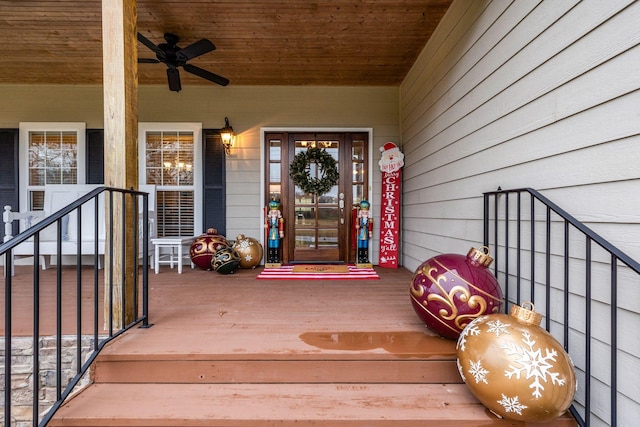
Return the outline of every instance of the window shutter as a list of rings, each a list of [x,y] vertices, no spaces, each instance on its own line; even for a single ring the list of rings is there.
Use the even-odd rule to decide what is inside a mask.
[[[204,189],[203,194],[204,221],[203,229],[214,228],[218,230],[218,233],[226,236],[226,186],[225,155],[218,130],[206,129],[203,132],[204,145],[203,150],[204,157],[203,162],[204,169],[203,174]]]
[[[4,211],[4,205],[10,205],[13,211],[20,211],[19,200],[18,163],[19,129],[0,129],[0,209]],[[13,223],[13,235],[17,234],[19,230],[18,223]],[[0,244],[3,240],[4,236],[4,227],[0,227]]]
[[[85,166],[86,174],[85,178],[87,184],[104,184],[104,130],[100,129],[87,129],[86,132],[86,149],[85,147],[86,159]]]

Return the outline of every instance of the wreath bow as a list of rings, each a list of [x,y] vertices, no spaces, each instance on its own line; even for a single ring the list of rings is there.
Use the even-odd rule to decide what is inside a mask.
[[[337,184],[339,177],[336,160],[324,149],[312,147],[295,155],[294,159],[290,165],[290,176],[295,184],[299,187],[306,193],[318,196],[322,195],[330,191],[333,186]],[[311,177],[309,169],[312,160],[319,168],[319,174],[322,178]]]

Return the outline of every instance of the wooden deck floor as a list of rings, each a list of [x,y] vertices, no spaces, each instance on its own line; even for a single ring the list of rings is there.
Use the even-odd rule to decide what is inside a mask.
[[[261,269],[239,270],[230,276],[186,267],[181,275],[163,265],[160,274],[149,273],[151,328],[133,328],[103,350],[93,374],[95,384],[64,405],[49,425],[182,425],[239,426],[286,425],[366,426],[533,426],[537,424],[499,420],[473,398],[455,370],[455,342],[439,337],[427,330],[412,309],[409,297],[409,283],[413,273],[405,269],[376,269],[381,280],[255,280]],[[42,272],[44,281],[41,291],[41,333],[55,332],[54,269]],[[30,272],[19,270],[12,280],[14,305],[26,307],[33,300]],[[31,335],[33,313],[25,309],[13,311],[12,335]],[[89,319],[91,270],[83,271],[83,318]],[[67,278],[61,289],[66,301],[76,294],[75,271],[63,269]],[[74,306],[63,308],[63,331],[75,333]],[[553,425],[572,426],[576,424],[568,415]],[[82,330],[91,331],[93,327],[89,320]]]
[[[234,274],[224,275],[215,272],[186,268],[179,274],[168,266],[161,266],[160,274],[149,273],[149,317],[154,326],[147,331],[151,335],[161,329],[165,334],[177,330],[187,343],[192,338],[198,349],[205,350],[210,345],[219,351],[220,339],[215,344],[201,339],[201,332],[221,333],[229,327],[232,336],[243,335],[236,331],[266,330],[272,333],[295,334],[295,347],[303,345],[298,336],[307,333],[330,331],[344,333],[367,331],[385,332],[396,331],[425,333],[425,329],[411,308],[408,290],[411,273],[405,269],[377,269],[381,280],[314,280],[310,281],[256,280],[261,268],[237,270]],[[11,280],[13,305],[12,336],[31,336],[33,329],[33,276],[31,267],[19,266]],[[40,288],[40,331],[42,335],[54,334],[56,329],[56,268],[40,271],[42,284]],[[62,333],[75,333],[77,283],[75,268],[64,266],[61,273],[63,302],[62,311]],[[87,268],[82,271],[83,331],[89,333],[93,331],[93,269]],[[99,270],[99,323],[102,325],[103,271]],[[0,303],[4,308],[5,288],[3,280],[0,286]],[[0,332],[4,333],[4,315],[0,320]],[[271,339],[272,344],[279,343],[279,339]]]

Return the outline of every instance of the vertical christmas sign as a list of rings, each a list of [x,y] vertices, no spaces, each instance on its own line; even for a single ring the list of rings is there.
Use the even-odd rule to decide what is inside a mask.
[[[382,155],[379,164],[382,175],[381,213],[380,218],[380,254],[379,267],[398,268],[399,237],[400,207],[401,173],[401,169],[404,165],[404,156],[394,142],[387,142],[380,148]]]

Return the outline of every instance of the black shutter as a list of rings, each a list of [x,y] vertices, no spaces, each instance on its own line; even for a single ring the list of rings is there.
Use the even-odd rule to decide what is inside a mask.
[[[0,129],[0,210],[4,211],[4,205],[10,205],[13,211],[20,212],[19,197],[18,158],[19,136],[19,129]],[[15,235],[19,232],[19,225],[14,221],[12,234]],[[4,224],[0,228],[0,244],[4,239]]]
[[[224,148],[223,148],[218,130],[206,129],[203,132],[203,167],[204,195],[203,206],[204,210],[203,219],[203,229],[213,228],[217,229],[218,233],[226,236],[226,173],[225,168],[226,162]]]
[[[85,178],[87,184],[104,184],[104,130],[100,129],[86,129],[86,146],[85,150],[86,156],[85,168],[86,173]]]

